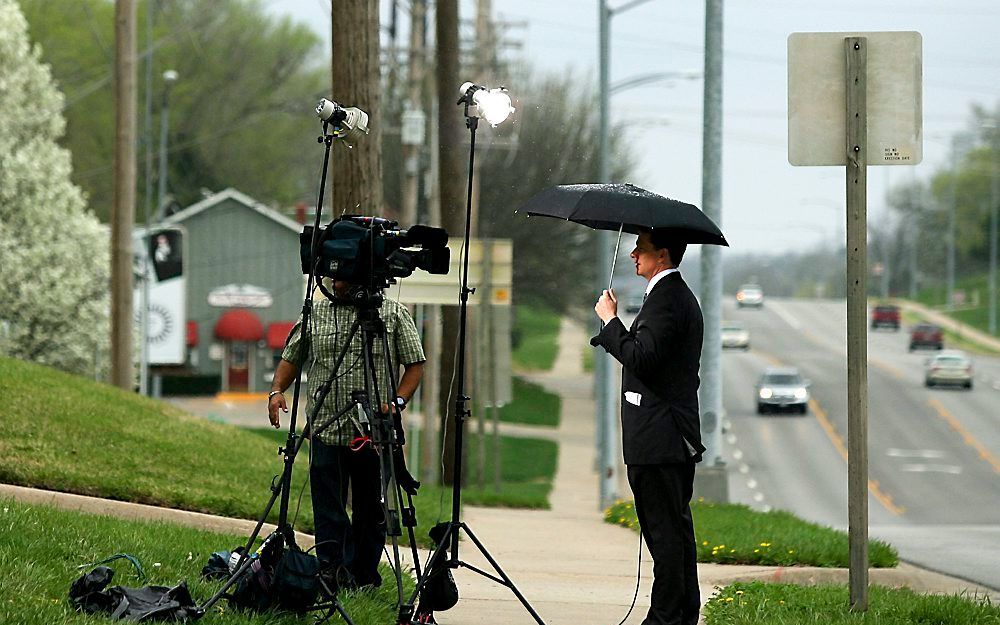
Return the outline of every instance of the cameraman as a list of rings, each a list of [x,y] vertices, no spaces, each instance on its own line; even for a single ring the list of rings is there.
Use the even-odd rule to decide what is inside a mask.
[[[336,422],[326,425],[351,402],[351,391],[365,390],[364,349],[362,332],[356,332],[338,371],[331,371],[344,347],[358,311],[349,299],[355,287],[344,281],[333,281],[333,301],[326,298],[318,288],[315,293],[309,345],[302,345],[301,317],[290,333],[274,376],[268,400],[268,416],[273,427],[280,428],[279,410],[288,412],[287,402],[283,393],[293,381],[304,364],[308,367],[307,395],[310,405],[318,388],[335,372],[331,389],[311,426],[319,435],[311,436],[312,456],[310,470],[310,482],[318,556],[323,570],[335,575],[340,587],[374,587],[380,585],[381,578],[377,570],[386,538],[386,525],[382,508],[379,458],[371,443],[365,441],[351,417],[358,413],[352,409]],[[402,410],[414,395],[422,377],[425,357],[416,327],[407,309],[397,302],[385,298],[379,314],[384,323],[393,367],[404,367],[394,400],[395,409]],[[373,356],[380,396],[391,391],[381,340],[377,337]],[[350,484],[352,517],[347,514],[348,488]],[[389,406],[383,401],[381,411],[388,414]]]

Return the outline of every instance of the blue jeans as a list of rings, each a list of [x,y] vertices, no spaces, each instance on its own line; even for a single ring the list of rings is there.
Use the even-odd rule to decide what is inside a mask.
[[[312,443],[312,460],[310,468],[310,482],[318,557],[322,566],[336,569],[342,566],[350,572],[358,586],[379,585],[382,581],[377,569],[382,553],[386,536],[386,528],[381,500],[379,457],[369,444],[360,451],[353,451],[345,446],[332,446],[314,439]],[[350,484],[352,517],[347,514],[348,488]]]

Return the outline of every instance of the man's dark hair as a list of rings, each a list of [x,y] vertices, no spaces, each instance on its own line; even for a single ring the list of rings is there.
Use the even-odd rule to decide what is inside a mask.
[[[661,229],[653,229],[650,233],[650,241],[656,249],[661,249],[666,248],[671,261],[675,268],[679,266],[686,250],[687,244],[677,239],[670,231]]]

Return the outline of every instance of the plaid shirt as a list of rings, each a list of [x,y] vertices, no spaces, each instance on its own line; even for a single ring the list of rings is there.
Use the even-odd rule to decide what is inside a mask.
[[[308,359],[308,374],[306,411],[310,411],[315,393],[330,376],[337,357],[341,353],[357,314],[355,306],[328,300],[317,290],[310,319],[312,351],[305,349],[301,340],[301,316],[290,333],[281,358],[300,367]],[[313,423],[313,429],[317,431],[351,403],[351,390],[365,390],[364,360],[362,334],[360,328],[353,338],[330,390]],[[425,357],[416,327],[407,309],[396,301],[386,298],[380,309],[380,316],[385,324],[391,358],[396,366],[423,362]],[[358,412],[351,410],[317,436],[322,442],[331,445],[348,445],[358,434],[358,429],[348,415],[356,417]],[[374,345],[374,363],[377,373],[379,394],[382,401],[391,404],[393,397],[387,396],[391,392],[381,339],[377,338]]]

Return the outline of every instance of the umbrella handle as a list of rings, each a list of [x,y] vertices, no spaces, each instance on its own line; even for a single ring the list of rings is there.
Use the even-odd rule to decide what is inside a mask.
[[[609,280],[608,290],[611,290],[613,286],[614,273],[619,252],[624,223],[622,223],[619,230],[613,256]],[[601,320],[598,333],[603,330],[605,323]]]

